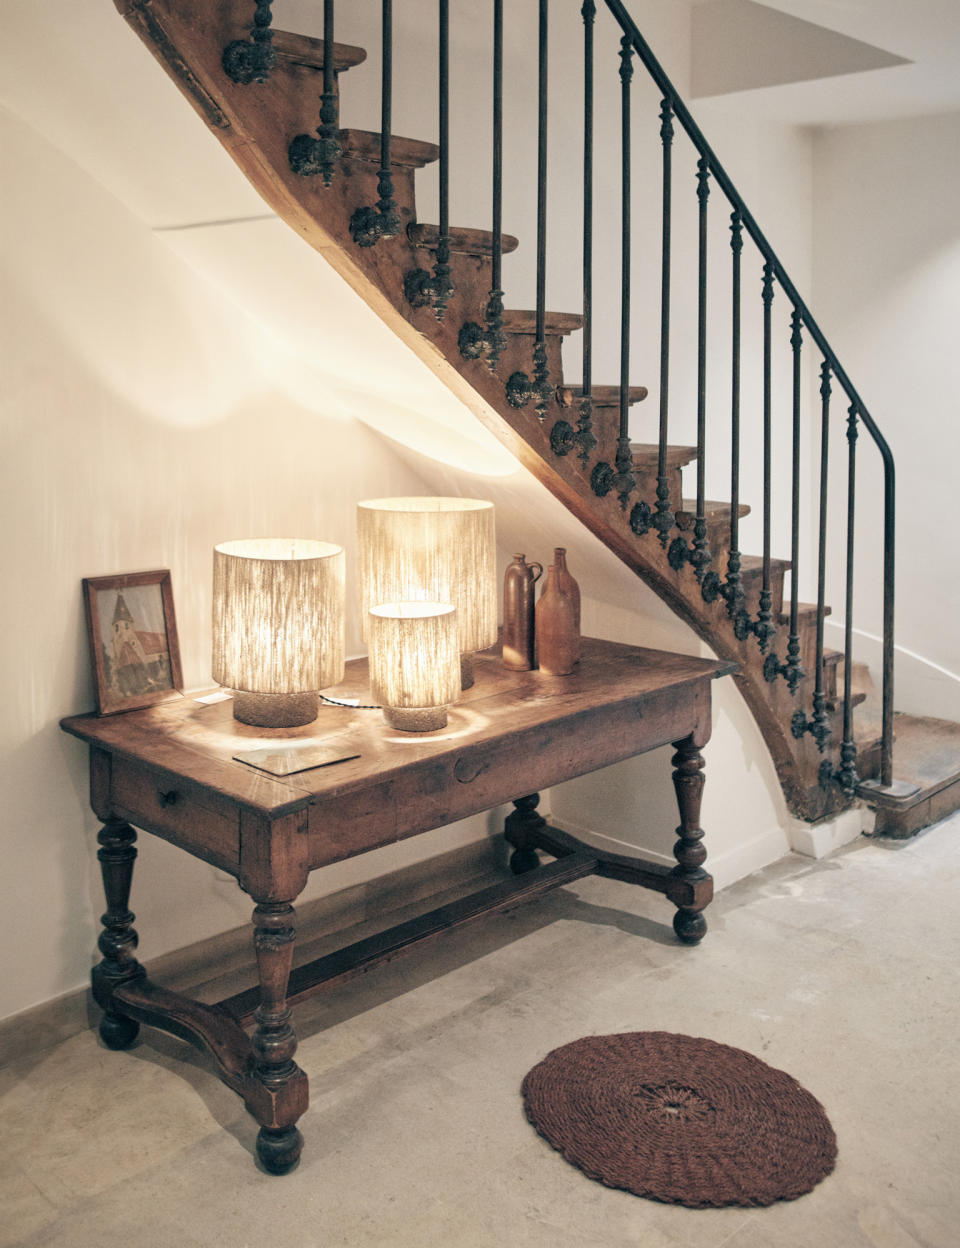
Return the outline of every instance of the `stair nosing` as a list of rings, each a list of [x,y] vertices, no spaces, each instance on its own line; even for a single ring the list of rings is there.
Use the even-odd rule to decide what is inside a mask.
[[[565,336],[570,333],[582,329],[584,317],[579,313],[557,312],[547,311],[544,316],[545,333],[554,336]],[[533,336],[536,332],[536,311],[527,309],[509,309],[504,311],[503,330],[508,333]],[[510,324],[511,320],[521,320],[525,323],[519,324]],[[529,319],[529,325],[525,322]]]
[[[294,64],[299,64],[322,72],[324,65],[324,39],[275,28],[272,32],[272,46],[278,58]],[[334,41],[334,72],[339,74],[364,62],[368,56],[366,48]]]
[[[450,227],[448,234],[451,253],[488,257],[493,254],[493,232],[471,227]],[[407,228],[408,241],[416,248],[435,251],[438,243],[439,226],[420,222],[411,222]],[[516,250],[520,241],[512,235],[501,233],[501,254],[509,254]]]
[[[438,145],[425,141],[391,134],[391,166],[420,168],[439,160],[440,150]],[[381,157],[380,132],[353,128],[343,128],[338,133],[338,138],[343,148],[343,158],[361,160],[379,165]]]

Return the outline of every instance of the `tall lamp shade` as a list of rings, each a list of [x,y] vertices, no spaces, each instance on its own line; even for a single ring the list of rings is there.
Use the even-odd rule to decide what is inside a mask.
[[[455,608],[449,604],[425,602],[383,603],[371,608],[369,615],[371,689],[374,697],[382,706],[383,719],[392,727],[408,731],[428,731],[444,727],[447,722],[447,708],[460,694],[460,657]]]
[[[268,538],[225,542],[215,547],[213,598],[213,677],[217,682],[234,690],[234,715],[240,721],[263,726],[288,727],[311,722],[318,713],[317,691],[342,681],[345,668],[344,614],[345,610],[345,562],[342,547],[316,540]]]
[[[358,536],[360,571],[361,619],[369,631],[369,608],[388,602],[429,601],[455,605],[460,652],[465,658],[463,687],[472,683],[472,653],[495,644],[498,634],[497,577],[493,504],[487,501],[454,497],[415,497],[371,499],[358,503]]]

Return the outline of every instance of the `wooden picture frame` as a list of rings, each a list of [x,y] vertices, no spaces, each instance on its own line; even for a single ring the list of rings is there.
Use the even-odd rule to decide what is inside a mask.
[[[83,579],[84,599],[98,714],[103,715],[145,707],[179,696],[183,684],[171,581],[169,569]]]

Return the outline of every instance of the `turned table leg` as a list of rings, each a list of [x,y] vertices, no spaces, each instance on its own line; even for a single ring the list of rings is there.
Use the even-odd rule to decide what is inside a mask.
[[[514,847],[509,862],[513,874],[521,874],[534,869],[540,865],[540,860],[534,847],[529,843],[533,833],[545,826],[546,821],[536,810],[540,800],[540,795],[536,793],[513,800],[514,809],[505,819],[504,835],[507,842]]]
[[[248,1103],[261,1125],[256,1144],[257,1155],[266,1170],[274,1174],[286,1174],[298,1164],[304,1140],[295,1123],[307,1107],[307,1078],[293,1060],[297,1042],[286,997],[295,937],[293,906],[288,903],[262,902],[253,911],[254,943],[260,982],[260,1003],[254,1014],[256,1026],[252,1039],[257,1080],[266,1095],[255,1104]]]
[[[124,821],[111,819],[106,821],[98,836],[98,851],[107,910],[101,918],[103,929],[97,943],[103,959],[92,971],[92,988],[94,998],[104,1011],[99,1028],[102,1039],[109,1048],[118,1050],[128,1048],[135,1040],[139,1032],[139,1023],[114,1011],[112,1007],[113,993],[119,986],[144,976],[144,970],[135,957],[139,937],[133,927],[135,915],[128,909],[134,862],[137,856],[135,830]]]
[[[707,923],[701,912],[713,897],[713,878],[702,868],[707,856],[699,820],[704,781],[704,760],[692,736],[673,744],[676,751],[672,761],[674,767],[673,778],[681,820],[673,852],[678,862],[666,891],[668,897],[678,908],[673,921],[674,930],[680,940],[689,944],[697,944],[706,933]]]

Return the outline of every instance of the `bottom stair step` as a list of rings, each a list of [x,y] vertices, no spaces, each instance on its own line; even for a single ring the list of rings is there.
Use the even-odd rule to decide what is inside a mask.
[[[899,713],[894,715],[894,785],[892,791],[881,789],[877,781],[865,781],[858,788],[858,794],[876,813],[875,834],[903,840],[960,809],[960,724],[944,720]]]

